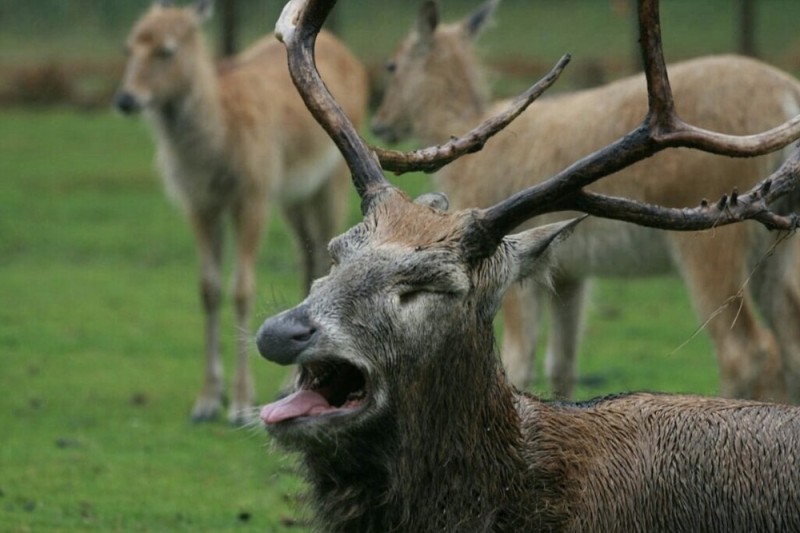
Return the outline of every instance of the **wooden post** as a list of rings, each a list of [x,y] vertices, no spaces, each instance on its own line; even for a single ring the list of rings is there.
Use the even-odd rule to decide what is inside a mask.
[[[225,57],[233,55],[237,52],[238,30],[239,30],[236,6],[237,0],[218,0],[220,9],[221,38],[220,49],[220,53]]]
[[[738,41],[738,52],[744,55],[755,57],[758,56],[756,41],[756,0],[739,0]]]

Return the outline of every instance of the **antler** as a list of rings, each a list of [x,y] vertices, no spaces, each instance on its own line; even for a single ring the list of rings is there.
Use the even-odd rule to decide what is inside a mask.
[[[362,200],[362,209],[365,213],[372,198],[382,190],[390,187],[375,156],[325,86],[315,66],[313,53],[316,37],[329,13],[337,0],[316,1],[302,0],[291,0],[284,8],[276,25],[276,35],[287,47],[289,69],[292,79],[308,109],[333,140],[343,155],[351,171],[354,184]]]
[[[587,185],[669,147],[688,147],[727,156],[748,157],[770,153],[800,138],[800,115],[762,134],[742,136],[724,135],[687,124],[680,119],[675,110],[661,43],[658,0],[640,0],[638,14],[641,47],[647,83],[649,110],[642,125],[617,141],[578,161],[546,181],[531,187],[479,213],[476,220],[476,232],[464,244],[479,257],[490,254],[501,238],[526,220],[545,213],[568,210],[577,210],[599,216],[670,230],[699,230],[749,219],[757,220],[772,229],[797,229],[798,216],[783,217],[769,211],[766,204],[797,186],[800,176],[799,155],[796,151],[775,173],[741,196],[732,191],[730,202],[726,196],[714,205],[703,204],[693,209],[676,209],[650,205],[626,199],[609,197],[583,191]]]
[[[566,53],[543,78],[514,100],[506,111],[485,121],[462,137],[453,138],[445,144],[433,146],[408,152],[404,152],[372,147],[378,158],[382,167],[397,174],[413,171],[435,172],[444,166],[466,154],[480,151],[489,139],[508,125],[524,111],[558,79],[572,57]]]
[[[453,139],[445,144],[408,152],[402,152],[370,147],[357,131],[325,87],[314,64],[313,51],[316,37],[325,19],[335,4],[337,0],[290,0],[286,5],[276,25],[276,36],[287,46],[289,69],[294,83],[309,110],[332,138],[342,153],[352,173],[354,185],[362,198],[362,210],[366,209],[372,197],[381,190],[390,186],[383,175],[381,167],[399,173],[414,171],[434,172],[449,163],[468,153],[479,151],[488,139],[503,129],[518,116],[537,98],[556,81],[570,59],[569,55],[564,55],[545,77],[516,99],[507,111],[486,121],[462,137]]]
[[[749,219],[757,220],[771,229],[797,229],[800,219],[797,215],[783,216],[769,211],[768,204],[797,186],[800,176],[800,148],[772,175],[744,194],[733,192],[712,205],[704,203],[693,209],[668,208],[587,192],[582,189],[602,178],[670,147],[688,147],[727,156],[748,157],[772,152],[800,138],[800,116],[759,135],[733,136],[705,130],[683,122],[676,113],[661,44],[658,0],[639,0],[638,16],[641,46],[647,83],[649,110],[641,125],[620,139],[580,160],[544,182],[524,190],[489,208],[475,211],[473,224],[463,242],[466,253],[475,260],[491,255],[504,236],[526,220],[545,213],[572,210],[664,229],[679,230],[699,230]],[[287,45],[291,76],[308,108],[333,139],[346,159],[365,210],[374,194],[391,186],[384,177],[377,157],[385,168],[399,173],[414,170],[434,171],[464,154],[478,151],[488,139],[506,126],[553,84],[569,61],[569,56],[563,56],[548,75],[515,100],[507,112],[485,122],[464,136],[442,145],[409,152],[401,152],[370,148],[324,86],[313,63],[313,49],[316,36],[336,0],[291,0],[285,7],[276,27],[277,36]]]

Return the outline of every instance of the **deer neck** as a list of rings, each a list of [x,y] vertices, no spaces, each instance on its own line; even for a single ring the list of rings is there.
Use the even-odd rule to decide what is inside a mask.
[[[215,67],[210,55],[199,53],[194,62],[191,75],[186,83],[184,91],[179,91],[176,95],[153,110],[151,116],[160,137],[170,144],[175,152],[186,157],[196,158],[218,153],[223,149],[226,131],[223,109]]]
[[[487,530],[504,524],[513,526],[511,517],[525,514],[509,512],[525,500],[522,496],[526,469],[518,449],[521,444],[520,425],[512,389],[506,384],[503,372],[493,351],[491,336],[482,342],[456,331],[444,345],[451,347],[448,356],[431,358],[442,362],[439,368],[405,376],[395,384],[391,394],[397,400],[383,427],[374,429],[367,442],[363,436],[354,439],[353,460],[326,460],[324,473],[318,469],[311,475],[317,509],[321,509],[320,523],[332,531],[457,530]]]

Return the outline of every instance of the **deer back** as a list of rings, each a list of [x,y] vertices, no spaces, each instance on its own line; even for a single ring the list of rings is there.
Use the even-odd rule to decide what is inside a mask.
[[[791,531],[800,527],[800,497],[794,489],[800,481],[795,450],[800,442],[800,423],[796,407],[698,397],[640,393],[611,396],[577,404],[540,402],[527,398],[520,398],[520,414],[525,435],[525,457],[543,488],[540,502],[564,511],[569,518],[563,523],[564,531]],[[558,519],[554,514],[546,520]]]

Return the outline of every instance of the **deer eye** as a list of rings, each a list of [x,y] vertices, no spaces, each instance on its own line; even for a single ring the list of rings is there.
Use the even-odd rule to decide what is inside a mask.
[[[397,67],[397,63],[394,61],[390,61],[386,63],[386,69],[389,73],[393,73],[396,71]]]
[[[442,297],[453,296],[454,293],[445,287],[426,285],[410,285],[400,287],[397,293],[400,306],[404,306],[418,302],[427,297],[435,296]]]
[[[416,302],[425,295],[431,293],[423,289],[415,289],[411,288],[399,293],[399,302],[401,306],[405,306]]]

